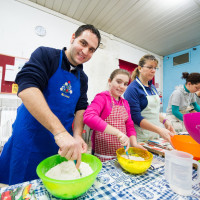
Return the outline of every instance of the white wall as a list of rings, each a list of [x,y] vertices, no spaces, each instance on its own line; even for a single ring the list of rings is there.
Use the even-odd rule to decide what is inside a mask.
[[[47,46],[61,49],[65,46],[68,46],[72,34],[78,27],[81,23],[72,19],[29,2],[29,6],[18,1],[12,0],[0,0],[0,54],[4,54],[17,57],[29,58],[32,52],[39,46]],[[107,81],[111,72],[118,67],[118,59],[120,59],[137,64],[140,58],[147,53],[152,53],[140,48],[101,31],[103,39],[104,49],[99,48],[90,61],[84,65],[84,70],[89,78],[89,84],[88,97],[90,102],[94,98],[95,94],[106,89],[107,85]],[[162,81],[163,77],[162,74],[163,62],[162,57],[154,54],[159,61],[161,69],[156,74],[155,81],[160,84],[158,90],[162,92]],[[47,33],[45,37],[40,37],[35,34],[34,29],[38,25],[45,26]]]

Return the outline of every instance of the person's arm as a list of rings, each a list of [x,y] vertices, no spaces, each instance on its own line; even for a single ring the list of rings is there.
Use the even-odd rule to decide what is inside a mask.
[[[114,127],[108,124],[107,123],[101,116],[103,111],[106,110],[105,113],[107,110],[107,115],[109,115],[111,110],[110,105],[108,102],[108,100],[104,94],[102,96],[101,92],[100,94],[96,95],[94,99],[90,105],[88,107],[84,113],[83,119],[84,117],[84,123],[90,127],[91,129],[102,132],[105,132],[112,135],[116,135],[122,145],[127,146],[127,151],[129,147],[129,138],[123,133]],[[110,107],[110,111],[109,109]]]
[[[78,102],[77,101],[75,112],[79,111],[80,110],[86,110],[88,106],[88,100],[87,96],[88,86],[88,78],[86,74],[85,75],[84,71],[80,71],[80,81],[81,85],[80,92],[80,96]]]
[[[86,153],[87,151],[87,145],[83,139],[82,136],[84,126],[83,119],[83,114],[85,110],[80,110],[76,112],[75,115],[74,122],[73,135],[75,139],[79,141],[82,147],[82,153]]]
[[[124,105],[127,111],[128,115],[128,119],[126,121],[126,129],[127,135],[130,139],[131,136],[136,136],[137,134],[135,130],[133,121],[131,117],[130,111],[130,107],[127,101],[125,99],[124,101]]]
[[[171,123],[168,119],[164,118],[164,117],[160,112],[159,117],[160,122],[165,126],[166,130],[167,129],[171,132],[175,134],[176,133]]]
[[[180,113],[179,108],[179,106],[172,105],[172,114],[180,120],[183,121],[183,115],[184,114]]]
[[[92,102],[87,108],[83,115],[83,119],[84,123],[85,124],[91,128],[91,129],[102,132],[104,131],[107,125],[107,121],[106,123],[104,119],[103,119],[101,115],[103,111],[107,101],[106,102],[105,97],[100,94],[97,94]],[[108,113],[110,113],[109,110]]]
[[[198,102],[195,102],[191,104],[194,106],[194,110],[197,110],[195,111],[200,112],[200,106],[196,103]]]
[[[85,111],[88,105],[87,91],[88,89],[88,78],[86,74],[81,70],[80,71],[80,81],[81,85],[80,92],[81,93],[78,101],[76,105],[74,121],[73,134],[74,138],[81,144],[82,150],[81,152],[84,153],[88,152],[87,151],[87,145],[84,140],[82,136],[83,132],[84,125],[83,120],[83,114]]]
[[[124,98],[128,101],[130,108],[131,117],[134,123],[135,124],[139,126],[140,126],[140,122],[145,118],[141,115],[142,110],[147,106],[147,102],[146,95],[142,88],[140,88],[137,82],[132,82],[128,87],[124,94]]]
[[[26,89],[25,89],[18,94],[18,95],[22,100],[25,106],[28,110],[38,122],[39,122],[53,134],[55,135],[55,140],[57,144],[60,148],[59,153],[62,157],[66,157],[68,159],[77,160],[77,167],[79,167],[81,160],[81,146],[79,142],[77,141],[69,134],[60,121],[53,113],[50,109],[42,93],[38,88],[31,87]]]
[[[18,94],[25,89],[32,87],[38,88],[42,91],[47,87],[48,83],[48,81],[56,71],[58,67],[59,63],[60,54],[60,50],[56,50],[51,48],[39,47],[32,53],[30,58],[29,60],[18,73],[16,77],[15,81],[18,85]]]
[[[173,133],[166,129],[155,125],[149,122],[148,120],[144,119],[143,119],[140,124],[140,127],[147,130],[154,132],[158,134],[163,138],[169,142],[171,143],[171,141],[170,137],[174,135]]]
[[[126,151],[127,151],[130,145],[130,141],[128,136],[123,133],[118,129],[108,124],[106,127],[105,132],[109,134],[117,136],[122,146],[126,146]]]
[[[137,141],[136,136],[132,135],[129,139],[130,139],[130,146],[133,147],[139,148],[144,150],[148,150],[146,149],[141,145],[137,143]]]

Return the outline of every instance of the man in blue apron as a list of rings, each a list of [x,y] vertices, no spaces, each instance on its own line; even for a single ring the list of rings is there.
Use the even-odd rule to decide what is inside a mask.
[[[83,25],[78,28],[76,32],[72,35],[69,48],[61,50],[45,47],[40,47],[33,52],[30,59],[16,77],[16,82],[19,86],[18,95],[23,101],[22,105],[17,109],[17,116],[13,126],[13,133],[4,147],[0,157],[0,182],[10,185],[30,180],[37,179],[36,170],[37,165],[44,159],[50,156],[58,153],[62,156],[68,159],[77,160],[77,167],[79,167],[81,160],[81,153],[86,152],[87,146],[82,137],[83,125],[83,113],[87,106],[87,97],[88,79],[86,75],[83,71],[83,64],[89,60],[98,47],[101,39],[99,31],[93,25]],[[72,132],[72,124],[74,121],[74,127]]]

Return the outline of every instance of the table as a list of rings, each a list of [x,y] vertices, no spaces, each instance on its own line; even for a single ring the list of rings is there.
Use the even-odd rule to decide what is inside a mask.
[[[127,200],[180,200],[185,199],[196,200],[200,199],[200,184],[194,185],[193,188],[192,195],[187,197],[181,196],[173,192],[170,188],[168,183],[164,177],[164,158],[154,155],[152,166],[154,167],[149,168],[146,173],[139,175],[134,175],[127,172],[123,170],[116,159],[109,161],[103,163],[102,170],[98,175],[96,180],[90,189],[84,194],[75,200],[83,200],[87,199],[94,200],[100,199],[105,200],[118,200],[120,199]],[[29,192],[30,200],[34,199],[41,200],[58,200],[58,198],[53,197],[45,188],[41,180],[37,179],[32,181],[6,187],[0,189],[0,195],[6,192],[11,191],[16,193],[15,199],[19,200],[25,186],[27,188],[32,184]],[[197,176],[196,172],[197,171],[193,170],[193,179]]]

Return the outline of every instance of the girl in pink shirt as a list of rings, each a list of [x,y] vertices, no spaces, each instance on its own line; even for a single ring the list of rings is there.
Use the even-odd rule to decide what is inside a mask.
[[[92,150],[94,155],[98,157],[102,162],[116,158],[116,150],[121,147],[126,146],[128,151],[129,145],[140,148],[144,149],[141,145],[137,144],[136,133],[133,122],[131,118],[130,109],[128,102],[120,96],[125,92],[129,82],[130,76],[128,71],[121,69],[117,69],[112,72],[108,81],[109,87],[109,91],[105,91],[98,94],[96,96],[92,102],[88,107],[84,113],[84,123],[88,125],[93,130],[92,137]]]

